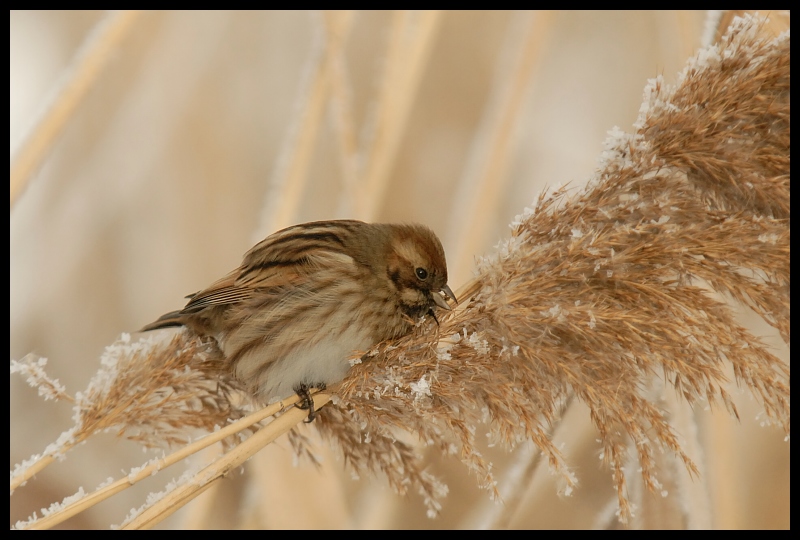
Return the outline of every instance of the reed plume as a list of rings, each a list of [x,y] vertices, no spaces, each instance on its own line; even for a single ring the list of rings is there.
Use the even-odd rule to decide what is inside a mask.
[[[401,428],[463,460],[485,488],[495,488],[488,465],[476,449],[476,426],[484,422],[493,438],[512,448],[521,440],[531,440],[570,488],[576,481],[548,433],[562,406],[572,395],[588,407],[618,494],[620,518],[630,517],[624,466],[631,451],[637,458],[645,485],[658,490],[654,451],[673,452],[694,475],[697,468],[682,447],[663,406],[651,396],[654,385],[666,383],[690,404],[721,404],[734,416],[737,410],[726,389],[726,369],[760,401],[768,418],[789,433],[789,368],[737,321],[728,299],[747,305],[777,330],[788,344],[790,332],[789,272],[790,268],[790,55],[788,35],[769,42],[758,37],[754,20],[745,18],[731,28],[720,44],[698,53],[671,89],[659,78],[649,83],[634,134],[614,130],[607,142],[602,165],[583,192],[569,198],[564,188],[543,196],[512,223],[512,236],[480,264],[474,281],[457,295],[466,299],[466,308],[386,347],[353,369],[332,406],[321,412],[321,430],[339,442],[347,461],[360,467],[382,469],[396,488],[404,492],[409,479],[416,479],[426,498],[442,490],[434,483],[427,484],[412,463],[395,464],[408,454],[394,433]]]
[[[653,491],[659,488],[656,453],[664,451],[679,460],[692,475],[698,472],[658,395],[665,385],[690,404],[720,404],[733,416],[737,408],[726,389],[729,373],[759,401],[767,417],[789,434],[789,368],[735,319],[734,305],[744,304],[790,340],[790,41],[788,33],[771,40],[760,38],[758,20],[746,17],[735,22],[718,44],[705,49],[692,59],[673,88],[659,78],[649,82],[634,133],[612,130],[599,168],[585,189],[571,195],[565,187],[543,195],[514,221],[510,238],[479,263],[474,279],[456,292],[462,306],[439,321],[423,320],[412,334],[355,355],[348,378],[331,390],[332,402],[320,410],[316,425],[323,437],[333,441],[353,469],[383,473],[397,492],[419,491],[434,516],[448,489],[422,468],[414,445],[431,445],[462,460],[481,485],[496,494],[496,481],[476,442],[480,428],[509,449],[530,440],[571,490],[578,481],[550,434],[564,407],[576,399],[588,407],[617,495],[621,521],[631,516],[628,460],[638,461],[644,483]],[[213,344],[195,342],[182,332],[168,342],[130,344],[125,340],[91,388],[101,389],[75,398],[79,428],[47,453],[54,457],[96,431],[114,429],[149,446],[186,442],[193,429],[210,431],[251,411],[230,375],[220,370]],[[12,365],[58,397],[68,397],[56,383],[48,380],[35,359]],[[28,462],[12,474],[12,489],[40,469]],[[298,431],[290,438],[298,451],[313,452]]]

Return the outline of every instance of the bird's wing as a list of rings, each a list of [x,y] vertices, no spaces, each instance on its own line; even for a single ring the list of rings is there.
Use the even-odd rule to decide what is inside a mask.
[[[241,267],[231,272],[224,277],[218,280],[206,288],[189,296],[190,300],[181,312],[182,314],[191,313],[195,313],[209,306],[235,303],[243,301],[252,297],[255,291],[254,289],[235,285],[235,280],[241,269]]]
[[[304,224],[288,228],[269,236],[246,253],[241,266],[205,289],[193,295],[181,313],[193,313],[211,305],[229,304],[241,302],[251,298],[260,291],[288,291],[302,286],[310,281],[316,273],[337,268],[343,271],[355,265],[354,259],[344,251],[343,237],[353,225],[345,221]]]

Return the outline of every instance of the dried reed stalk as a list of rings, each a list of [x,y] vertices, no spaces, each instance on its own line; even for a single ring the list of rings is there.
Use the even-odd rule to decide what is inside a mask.
[[[514,13],[508,34],[503,45],[498,67],[492,78],[492,85],[485,109],[470,150],[468,161],[454,197],[454,207],[460,210],[453,214],[448,226],[447,237],[448,257],[450,264],[458,268],[468,268],[473,264],[474,256],[472,249],[476,238],[483,239],[486,224],[497,207],[501,194],[505,192],[510,179],[508,172],[510,158],[514,153],[516,137],[527,94],[537,69],[541,65],[543,45],[547,40],[553,17],[551,11]],[[467,221],[463,216],[471,216]]]
[[[647,489],[658,490],[656,450],[675,456],[691,474],[697,472],[666,413],[652,397],[658,383],[671,385],[687,404],[720,403],[734,416],[737,409],[724,389],[728,368],[762,405],[768,418],[789,433],[789,369],[736,321],[728,299],[750,306],[789,342],[790,192],[790,42],[788,33],[770,41],[758,39],[759,21],[749,18],[737,21],[718,45],[703,50],[691,61],[674,89],[657,79],[650,84],[634,134],[614,133],[608,142],[602,166],[586,189],[569,199],[564,188],[543,196],[514,222],[511,238],[480,264],[476,278],[460,290],[461,307],[437,323],[424,320],[413,334],[362,354],[315,424],[355,469],[382,473],[398,492],[418,491],[434,515],[447,489],[421,468],[408,436],[460,458],[476,476],[480,485],[496,493],[490,468],[477,449],[476,430],[483,424],[494,440],[510,448],[530,440],[570,490],[577,482],[550,434],[567,400],[580,399],[588,408],[618,495],[618,517],[625,522],[631,515],[625,464],[638,462]],[[54,457],[95,432],[112,430],[150,446],[187,443],[193,430],[210,431],[246,414],[248,407],[237,402],[238,384],[219,368],[217,349],[180,332],[172,341],[124,341],[110,350],[88,391],[76,397],[76,426],[45,454]],[[230,461],[214,470],[187,477],[171,497],[184,502],[230,468]],[[54,397],[69,397],[55,382],[47,379],[36,361],[13,364]],[[176,507],[168,501],[164,510],[155,510],[131,524],[152,524]],[[285,429],[293,410],[260,431],[258,439],[271,440],[267,430]],[[36,470],[35,460],[12,473],[12,489]],[[297,432],[290,438],[298,451],[309,451],[305,440]]]
[[[274,200],[264,206],[268,210],[264,222],[255,236],[257,242],[270,232],[293,224],[302,200],[303,193],[308,183],[308,169],[313,160],[313,154],[326,108],[336,87],[336,71],[340,64],[344,46],[352,25],[352,15],[347,12],[326,13],[325,21],[326,39],[318,39],[308,60],[306,85],[300,93],[302,97],[293,126],[287,139],[287,145],[279,160],[273,180],[273,188],[267,195]],[[315,21],[319,27],[323,21]]]
[[[437,10],[426,10],[415,13],[398,11],[392,13],[391,34],[386,63],[377,109],[370,147],[365,155],[360,186],[356,196],[354,214],[364,220],[373,222],[378,214],[378,203],[382,201],[390,179],[389,174],[404,134],[423,72],[431,53],[441,20],[442,13]]]
[[[92,87],[107,62],[118,48],[119,44],[130,33],[140,14],[136,11],[128,11],[109,12],[106,16],[84,42],[62,80],[44,106],[23,142],[13,156],[10,171],[10,203],[12,207],[25,188],[28,182],[41,165],[59,136]]]

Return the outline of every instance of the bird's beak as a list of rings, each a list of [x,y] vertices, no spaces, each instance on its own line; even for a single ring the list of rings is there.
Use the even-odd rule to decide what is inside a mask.
[[[446,298],[452,299],[455,304],[459,304],[454,294],[447,284],[437,293],[433,293],[432,297],[435,304],[440,307],[447,310],[451,310],[452,309],[448,304],[445,299]]]

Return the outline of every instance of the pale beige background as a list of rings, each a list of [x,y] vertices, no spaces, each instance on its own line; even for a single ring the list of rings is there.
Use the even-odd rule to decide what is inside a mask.
[[[386,12],[353,12],[338,70],[338,101],[324,101],[296,207],[292,207],[279,187],[297,147],[306,98],[320,55],[327,52],[326,21],[341,24],[349,15],[299,12],[169,12],[140,14],[10,213],[10,358],[34,352],[50,359],[48,370],[73,392],[86,386],[105,345],[183,303],[183,297],[233,269],[251,244],[285,223],[342,217],[425,222],[441,235],[450,264],[451,285],[455,289],[471,276],[473,256],[487,252],[508,233],[508,223],[547,186],[584,182],[592,173],[608,129],[632,129],[646,80],[662,73],[669,83],[700,44],[705,12],[666,12],[448,12],[440,15],[431,31],[416,89],[404,86],[405,73],[392,83],[402,92],[393,111],[403,111],[398,150],[386,160],[386,191],[365,210],[358,203],[359,183],[348,183],[345,168],[368,158],[375,136],[368,129],[379,105],[384,70],[413,52],[410,44],[393,57],[387,51],[396,15]],[[460,463],[431,457],[432,470],[442,475],[451,490],[440,519],[428,520],[418,497],[398,498],[378,479],[354,480],[323,448],[324,467],[319,473],[305,463],[293,469],[286,443],[280,443],[224,483],[222,490],[164,524],[170,527],[301,527],[456,528],[477,526],[490,503]],[[707,472],[710,525],[723,528],[789,528],[789,445],[777,429],[758,427],[757,410],[747,395],[738,395],[742,422],[698,411],[703,469]],[[10,12],[10,137],[12,154],[84,40],[106,15],[102,12]],[[565,441],[581,485],[571,498],[560,497],[548,474],[538,474],[511,527],[591,527],[614,496],[608,471],[602,470],[585,412],[577,408],[557,436]],[[10,523],[83,487],[88,490],[149,458],[134,445],[102,435],[22,488],[11,499]],[[43,401],[15,375],[10,384],[10,465],[40,451],[71,423],[69,405]],[[102,527],[122,521],[126,512],[164,484],[158,477],[69,522],[64,527]],[[489,176],[490,197],[478,196],[470,181],[496,141],[500,163]],[[349,102],[357,155],[342,167],[340,104]],[[497,449],[488,449],[502,479],[508,457]],[[497,108],[507,111],[501,137],[491,131]],[[789,354],[768,326],[757,326],[781,354]],[[647,526],[679,527],[683,524],[652,518]]]

